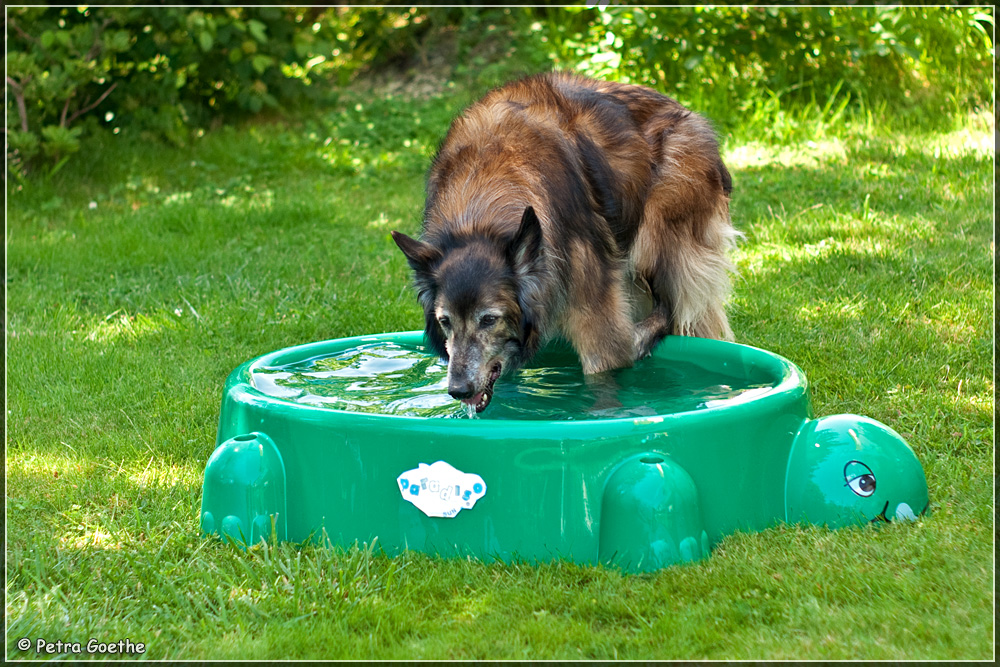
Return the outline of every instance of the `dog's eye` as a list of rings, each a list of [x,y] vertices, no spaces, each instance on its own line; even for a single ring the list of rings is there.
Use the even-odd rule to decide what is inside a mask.
[[[483,316],[480,320],[480,326],[483,328],[487,328],[492,326],[496,324],[499,318],[497,316],[488,314]]]
[[[442,328],[446,329],[450,328],[450,320],[447,316],[443,316],[438,318],[439,323]]]

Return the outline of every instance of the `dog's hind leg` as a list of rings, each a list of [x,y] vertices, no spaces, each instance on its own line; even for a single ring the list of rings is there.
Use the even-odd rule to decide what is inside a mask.
[[[641,359],[649,355],[658,343],[672,332],[673,326],[669,303],[654,299],[656,302],[650,314],[636,325],[634,335],[636,355],[636,359]]]
[[[645,356],[667,335],[671,334],[732,340],[733,336],[724,307],[731,289],[729,275],[733,267],[727,256],[737,234],[730,225],[724,208],[719,207],[706,222],[712,229],[701,242],[691,232],[690,217],[647,221],[639,237],[636,268],[649,284],[653,298],[653,311],[635,327],[637,359]],[[688,216],[700,213],[688,210]]]
[[[731,289],[729,274],[733,268],[726,254],[737,234],[730,228],[717,230],[718,238],[708,245],[699,242],[679,230],[661,230],[661,238],[665,241],[649,262],[640,262],[637,267],[650,286],[654,304],[651,313],[635,327],[637,358],[645,356],[668,334],[732,340],[733,336],[724,307]]]
[[[723,306],[730,292],[730,273],[734,267],[727,256],[739,234],[731,225],[729,214],[730,177],[720,159],[717,144],[708,123],[698,116],[691,114],[679,118],[674,115],[652,120],[647,124],[647,138],[655,149],[656,173],[645,204],[643,221],[632,249],[632,259],[636,271],[650,286],[654,304],[652,313],[635,327],[636,350],[639,357],[649,353],[664,336],[674,334],[731,340],[733,335]]]

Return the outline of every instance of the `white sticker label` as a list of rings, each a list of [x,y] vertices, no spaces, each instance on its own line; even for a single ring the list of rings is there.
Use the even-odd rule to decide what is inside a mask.
[[[462,472],[444,461],[438,461],[430,465],[420,463],[418,468],[404,472],[396,480],[403,498],[412,503],[426,515],[430,517],[450,518],[455,516],[463,509],[471,509],[486,492],[486,484],[479,475]]]

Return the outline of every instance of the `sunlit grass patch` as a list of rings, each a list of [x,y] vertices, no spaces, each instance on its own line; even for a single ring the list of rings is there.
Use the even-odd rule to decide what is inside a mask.
[[[157,316],[152,316],[141,313],[130,315],[119,310],[110,314],[88,329],[85,339],[93,341],[106,342],[119,338],[134,339],[145,334],[158,333],[175,325],[175,318],[180,316],[178,307],[174,312],[174,319],[165,313],[161,313]]]
[[[744,169],[767,166],[798,167],[818,167],[829,162],[836,162],[846,159],[845,142],[837,137],[816,141],[810,140],[794,146],[778,146],[765,142],[753,141],[729,147],[723,154],[724,162],[732,169]]]

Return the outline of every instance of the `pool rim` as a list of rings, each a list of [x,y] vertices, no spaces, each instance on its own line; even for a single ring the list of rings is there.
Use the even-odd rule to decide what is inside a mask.
[[[721,405],[649,416],[562,420],[493,419],[481,416],[474,419],[461,419],[361,412],[300,403],[267,394],[253,385],[252,374],[254,368],[292,363],[367,343],[386,342],[407,345],[426,345],[423,331],[399,331],[331,339],[295,345],[262,354],[239,365],[227,377],[224,393],[240,401],[253,403],[281,413],[289,412],[334,423],[344,419],[422,428],[432,425],[436,428],[465,430],[472,425],[480,429],[494,427],[509,430],[544,430],[553,427],[570,432],[589,429],[619,429],[623,426],[637,427],[663,424],[680,420],[687,422],[710,419],[740,411],[752,412],[772,401],[794,400],[809,391],[806,375],[799,367],[781,355],[749,345],[711,339],[674,336],[666,339],[652,354],[667,356],[666,352],[678,346],[693,348],[695,358],[703,358],[706,353],[713,358],[725,357],[734,360],[752,361],[762,367],[769,376],[776,378],[773,385],[765,392],[744,400],[738,397]]]

